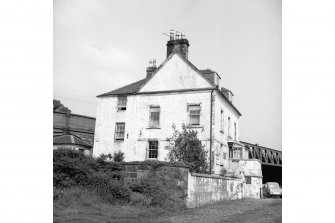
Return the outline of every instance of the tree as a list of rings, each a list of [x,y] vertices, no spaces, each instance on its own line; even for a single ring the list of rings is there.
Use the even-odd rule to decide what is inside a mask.
[[[64,112],[68,113],[67,112],[71,113],[71,110],[70,110],[66,107],[58,100],[53,99],[53,110],[55,111]]]
[[[200,173],[204,173],[208,172],[207,151],[204,150],[204,146],[202,146],[200,141],[197,136],[197,131],[193,130],[188,130],[184,124],[182,124],[182,131],[178,131],[175,125],[172,126],[173,130],[173,135],[169,138],[167,138],[167,149],[169,149],[168,158],[171,161],[180,161],[193,164],[191,170]]]

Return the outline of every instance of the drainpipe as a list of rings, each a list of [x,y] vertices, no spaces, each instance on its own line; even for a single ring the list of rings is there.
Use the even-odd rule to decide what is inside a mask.
[[[211,163],[212,159],[212,110],[213,98],[212,98],[214,90],[212,90],[210,96],[211,97],[210,100],[210,174],[212,174],[212,161]]]

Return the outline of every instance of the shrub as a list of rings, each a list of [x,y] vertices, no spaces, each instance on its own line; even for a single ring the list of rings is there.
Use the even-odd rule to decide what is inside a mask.
[[[130,184],[129,187],[133,192],[139,193],[144,195],[145,197],[150,198],[150,205],[154,206],[158,206],[168,208],[180,208],[184,206],[184,202],[183,199],[185,195],[183,189],[176,185],[175,181],[165,175],[167,173],[155,172],[150,172],[145,178],[141,179]]]
[[[131,205],[145,206],[148,207],[151,203],[151,199],[140,193],[136,192],[132,192],[130,198],[131,201],[130,202]]]
[[[222,168],[219,175],[222,176],[226,176],[226,175],[228,172],[226,168]]]
[[[100,159],[95,159],[91,157],[84,155],[80,152],[68,149],[60,149],[54,150],[53,157],[53,170],[54,186],[58,188],[68,188],[74,186],[88,186],[92,182],[91,178],[95,173],[100,172],[105,175],[111,179],[121,179],[121,173],[122,167],[118,163],[112,162],[107,162]]]
[[[124,203],[128,203],[130,200],[130,196],[131,192],[128,187],[127,187],[120,181],[116,180],[112,180],[107,183],[108,184],[103,184],[96,188],[96,191],[100,197],[104,199],[107,203],[114,204],[115,202]]]
[[[60,197],[54,201],[55,203],[65,207],[71,207],[82,206],[84,207],[91,206],[102,201],[101,199],[94,191],[86,190],[80,187],[73,187],[67,189],[62,192],[62,196],[58,196]]]
[[[113,161],[116,162],[122,162],[124,159],[124,153],[121,151],[117,151],[119,152],[115,152],[113,155]]]
[[[173,135],[167,139],[167,149],[169,150],[168,157],[169,161],[182,161],[188,163],[192,163],[190,170],[195,172],[202,173],[206,173],[208,169],[207,153],[204,149],[204,147],[199,139],[197,135],[199,133],[195,130],[190,130],[186,128],[185,124],[182,124],[182,131],[178,131],[175,125],[172,126],[173,130]]]

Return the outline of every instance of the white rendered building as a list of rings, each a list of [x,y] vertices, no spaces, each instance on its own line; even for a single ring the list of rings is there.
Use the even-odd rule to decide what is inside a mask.
[[[141,161],[149,159],[154,159],[165,161],[168,151],[165,147],[167,138],[173,134],[172,124],[176,125],[177,129],[181,129],[182,122],[189,128],[198,131],[198,136],[208,153],[208,157],[212,159],[212,171],[217,174],[224,168],[230,170],[236,170],[239,159],[248,159],[248,154],[239,140],[239,119],[241,115],[232,102],[233,95],[231,91],[223,87],[223,82],[219,74],[209,69],[199,70],[188,60],[188,53],[189,41],[182,36],[175,39],[173,32],[167,44],[167,59],[157,68],[154,60],[147,69],[147,76],[143,79],[126,86],[98,96],[98,103],[93,154],[95,156],[122,151],[125,155],[125,161]]]

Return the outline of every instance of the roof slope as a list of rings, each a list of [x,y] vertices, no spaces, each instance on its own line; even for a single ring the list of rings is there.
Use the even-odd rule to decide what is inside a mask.
[[[53,138],[53,145],[78,145],[86,147],[91,147],[93,146],[87,143],[82,139],[77,136],[73,135],[61,135],[63,136],[58,136]]]
[[[146,78],[141,80],[140,80],[131,84],[127,85],[112,91],[96,96],[98,97],[112,95],[129,94],[131,94],[136,93],[139,88],[144,84],[147,79]]]

